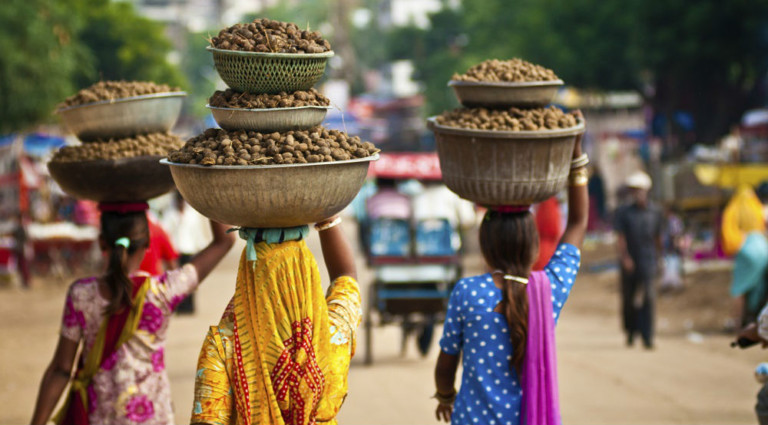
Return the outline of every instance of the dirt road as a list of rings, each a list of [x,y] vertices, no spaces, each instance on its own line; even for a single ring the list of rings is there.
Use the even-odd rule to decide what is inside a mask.
[[[654,352],[625,348],[618,327],[617,304],[611,292],[613,276],[581,274],[574,293],[563,311],[558,330],[558,347],[561,400],[564,422],[571,424],[754,424],[753,407],[758,386],[751,374],[759,361],[768,360],[768,353],[757,349],[741,351],[729,349],[726,335],[688,335],[662,331]],[[0,289],[0,398],[3,402],[0,418],[2,424],[26,423],[30,419],[39,382],[55,346],[66,285],[49,282],[29,291]],[[375,365],[367,367],[362,364],[362,354],[356,358],[350,374],[350,393],[338,419],[341,424],[434,424],[432,370],[437,352],[435,348],[422,360],[411,343],[406,357],[400,357],[400,335],[398,327],[375,328]],[[195,316],[175,316],[170,326],[166,360],[171,382],[178,423],[187,423],[191,407],[194,374],[198,352],[207,327],[216,322],[232,294],[239,251],[234,250],[202,286],[197,295],[198,308]],[[309,244],[319,256],[318,243],[314,234]],[[600,300],[600,308],[594,308],[595,300]],[[367,271],[360,280],[367,283]]]

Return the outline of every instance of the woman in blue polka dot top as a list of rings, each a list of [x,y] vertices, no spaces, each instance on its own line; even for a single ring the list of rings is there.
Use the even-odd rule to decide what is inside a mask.
[[[554,338],[554,327],[574,282],[580,263],[580,248],[586,231],[588,212],[586,157],[581,150],[581,136],[574,147],[571,174],[569,178],[569,210],[568,224],[557,250],[543,272],[532,272],[532,267],[538,255],[538,235],[533,215],[524,207],[500,207],[488,209],[479,231],[481,249],[490,273],[461,279],[452,291],[435,372],[438,406],[436,413],[438,419],[455,424],[512,425],[560,425]],[[460,358],[463,364],[460,391],[454,390],[455,377]]]

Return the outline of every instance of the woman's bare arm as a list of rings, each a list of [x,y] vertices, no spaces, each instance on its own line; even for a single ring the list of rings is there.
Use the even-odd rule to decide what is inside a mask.
[[[229,251],[235,242],[235,235],[227,233],[229,226],[215,222],[211,220],[210,223],[213,236],[211,243],[193,258],[190,263],[195,266],[198,276],[198,280],[202,282]]]
[[[580,249],[583,243],[588,224],[589,206],[588,190],[586,185],[580,186],[569,186],[568,191],[568,217],[566,229],[561,239],[561,243],[567,243],[575,246]],[[582,140],[582,135],[578,135],[573,153],[573,158],[576,158],[582,154],[581,142]]]
[[[40,425],[45,424],[49,421],[59,399],[69,383],[73,367],[76,360],[78,347],[79,343],[60,336],[58,344],[53,358],[45,372],[40,387],[31,424],[36,425]]]
[[[320,238],[324,261],[328,270],[331,282],[342,276],[347,276],[356,279],[357,277],[354,253],[340,225],[337,225],[326,230],[319,231]],[[336,219],[333,217],[325,221],[328,223]]]

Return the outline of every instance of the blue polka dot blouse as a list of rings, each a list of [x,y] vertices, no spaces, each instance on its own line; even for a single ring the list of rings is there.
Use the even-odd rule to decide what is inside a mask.
[[[490,274],[461,279],[452,291],[440,346],[443,352],[453,355],[462,355],[463,369],[461,387],[454,405],[451,424],[519,425],[520,413],[522,391],[517,373],[509,369],[513,351],[505,316],[492,310],[502,301],[502,291],[496,287]],[[553,315],[556,322],[569,294],[580,265],[580,252],[574,245],[560,244],[545,270],[552,286]]]

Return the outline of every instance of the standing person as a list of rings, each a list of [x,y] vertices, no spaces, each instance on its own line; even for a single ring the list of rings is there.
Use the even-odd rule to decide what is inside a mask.
[[[531,271],[539,251],[537,231],[533,215],[524,207],[501,207],[489,209],[480,226],[480,246],[490,273],[460,280],[452,290],[435,372],[437,407],[436,418],[456,424],[487,424],[500,423],[550,425],[560,425],[554,333],[554,326],[573,284],[580,262],[580,248],[586,232],[588,213],[587,175],[581,149],[580,136],[572,153],[577,168],[572,169],[569,181],[569,210],[568,223],[560,244],[544,271]],[[453,388],[460,355],[463,366],[460,392]]]
[[[662,247],[661,240],[663,221],[661,210],[648,199],[648,193],[652,185],[651,179],[645,172],[636,172],[627,179],[626,185],[630,192],[631,203],[617,209],[615,217],[615,230],[618,236],[617,246],[621,271],[621,293],[623,321],[627,345],[632,347],[636,333],[640,333],[645,349],[653,349],[653,323],[655,295],[654,284]]]
[[[175,424],[171,403],[170,387],[164,364],[165,339],[169,318],[174,308],[183,297],[193,292],[230,249],[234,241],[226,232],[226,226],[211,221],[214,240],[186,266],[154,277],[137,271],[149,244],[149,230],[146,215],[146,203],[133,204],[102,204],[100,244],[108,259],[105,275],[77,280],[72,284],[66,297],[61,334],[54,356],[42,379],[32,424],[47,424],[62,392],[72,380],[65,406],[56,416],[55,421],[60,424],[133,424],[138,423]],[[78,356],[78,348],[82,342],[82,351]],[[71,374],[76,364],[74,379]]]
[[[336,217],[314,225],[319,233],[323,255],[331,281],[327,296],[323,297],[320,273],[315,259],[303,240],[309,232],[308,226],[283,229],[240,229],[240,237],[247,241],[247,247],[242,254],[235,293],[218,325],[210,328],[199,357],[191,423],[208,424],[248,424],[257,425],[278,424],[307,425],[317,423],[335,423],[335,418],[347,394],[347,376],[355,345],[355,334],[361,318],[361,299],[357,282],[354,255],[340,227],[341,218]]]
[[[662,291],[676,291],[683,289],[683,265],[682,260],[683,256],[682,241],[684,234],[684,226],[680,217],[669,207],[664,210],[663,250],[664,272],[662,278],[660,287]]]
[[[186,203],[178,192],[174,208],[163,216],[163,223],[166,229],[171,229],[170,233],[171,239],[178,251],[178,263],[182,266],[189,262],[194,256],[208,245],[212,237],[204,216]],[[176,310],[179,313],[194,314],[195,306],[195,294],[192,293],[180,303]]]
[[[765,224],[762,212],[762,206],[753,189],[748,186],[742,186],[728,203],[723,213],[721,227],[723,247],[726,254],[735,255],[730,295],[735,298],[734,315],[737,323],[744,325],[754,322],[761,307],[765,304],[768,297],[768,283],[765,278],[768,271],[768,241],[765,236]]]
[[[17,269],[22,286],[29,289],[31,283],[30,262],[28,256],[28,238],[25,225],[24,215],[20,210],[17,216],[17,222],[13,232],[14,238],[14,255],[16,258]]]

